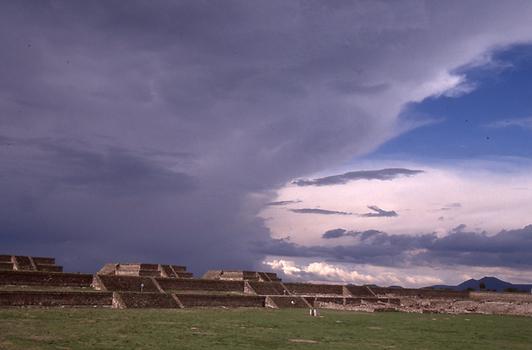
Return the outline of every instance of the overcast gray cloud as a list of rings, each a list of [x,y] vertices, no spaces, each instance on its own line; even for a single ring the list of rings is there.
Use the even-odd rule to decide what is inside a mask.
[[[342,237],[346,235],[347,231],[348,230],[337,228],[339,229],[335,229],[329,230],[324,233],[323,232],[322,238],[327,239],[332,239]]]
[[[302,214],[312,214],[331,215],[353,215],[352,213],[340,211],[327,210],[323,209],[315,208],[303,208],[299,209],[288,209],[292,212]]]
[[[194,179],[189,175],[169,169],[164,163],[158,162],[152,157],[145,156],[141,153],[133,153],[128,150],[116,147],[104,147],[99,150],[89,149],[87,145],[65,140],[29,139],[11,139],[4,137],[10,148],[6,153],[13,151],[19,153],[19,158],[14,161],[8,158],[8,162],[4,163],[3,173],[6,178],[23,177],[38,177],[43,181],[48,181],[47,186],[66,191],[90,189],[106,196],[126,196],[148,194],[161,194],[171,195],[193,190],[196,185]],[[41,166],[25,173],[20,165],[32,162],[39,163]],[[50,162],[54,168],[49,168]]]
[[[272,206],[285,206],[285,205],[301,203],[303,201],[299,200],[289,200],[285,201],[276,201],[268,203],[267,205]]]
[[[303,179],[295,180],[292,183],[299,186],[323,186],[340,184],[344,184],[350,181],[361,180],[390,180],[402,176],[411,176],[424,172],[421,170],[414,170],[398,168],[387,168],[389,169],[357,171],[349,172],[342,174],[307,180]]]
[[[368,213],[363,214],[359,214],[359,216],[364,217],[395,217],[399,215],[394,211],[390,211],[384,210],[378,207],[379,206],[372,205],[374,206],[368,206],[368,208],[373,211]]]
[[[333,230],[329,230],[322,234],[322,238],[327,239],[333,239],[343,237],[359,237],[363,239],[376,235],[383,233],[377,230],[369,230],[358,232],[360,231],[348,231],[344,229],[331,229]]]
[[[370,218],[377,217],[394,217],[398,216],[397,212],[384,210],[378,207],[379,206],[368,206],[368,208],[373,211],[371,212],[360,214],[356,214],[349,212],[330,210],[323,209],[317,208],[309,208],[287,209],[290,211],[295,213],[304,214],[311,214],[334,215],[355,215],[361,217],[366,217]]]
[[[439,237],[434,233],[411,235],[392,235],[375,230],[359,232],[340,229],[329,230],[323,234],[323,238],[331,239],[343,237],[352,237],[355,243],[333,246],[302,246],[284,239],[274,240],[269,244],[262,247],[259,251],[270,255],[288,257],[310,257],[328,260],[328,261],[398,267],[419,266],[445,266],[460,265],[484,267],[495,267],[528,268],[532,267],[532,224],[521,229],[502,231],[492,236],[482,233],[466,231],[463,225],[451,231],[447,236]]]
[[[0,244],[7,253],[54,255],[68,268],[93,271],[107,261],[175,262],[189,265],[197,273],[209,268],[254,268],[264,257],[250,248],[257,242],[269,242],[269,232],[256,214],[273,199],[272,190],[290,180],[320,171],[370,151],[411,126],[398,117],[404,105],[453,88],[447,81],[453,69],[472,61],[490,49],[532,39],[530,2],[408,2],[226,1],[222,4],[203,1],[49,1],[3,1],[0,5],[0,123],[4,139],[0,144]],[[349,174],[338,181],[350,181]]]

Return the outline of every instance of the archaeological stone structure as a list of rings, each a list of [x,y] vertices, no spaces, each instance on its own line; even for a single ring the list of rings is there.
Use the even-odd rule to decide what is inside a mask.
[[[87,307],[122,308],[183,308],[206,307],[299,308],[323,308],[371,312],[388,311],[443,313],[474,313],[532,315],[532,294],[521,293],[466,292],[425,289],[390,288],[370,286],[284,282],[273,272],[222,270],[210,270],[200,278],[195,278],[184,266],[168,264],[126,263],[112,263],[104,265],[96,274],[66,273],[61,266],[56,265],[54,258],[8,255],[0,255],[0,307]]]
[[[63,270],[62,266],[55,265],[55,259],[46,257],[19,256],[15,255],[0,255],[0,271],[4,270],[25,271],[35,271],[58,272],[62,272]]]

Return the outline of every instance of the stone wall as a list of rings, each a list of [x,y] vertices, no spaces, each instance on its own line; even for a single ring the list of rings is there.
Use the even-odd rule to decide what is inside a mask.
[[[92,280],[92,275],[87,274],[67,273],[44,272],[30,271],[0,271],[0,285],[16,285],[39,286],[75,287],[90,287]]]
[[[112,303],[112,293],[102,292],[65,292],[43,291],[0,291],[0,306],[84,306],[102,306],[111,307]]]
[[[257,296],[232,296],[228,295],[224,296],[220,295],[204,295],[184,294],[175,295],[184,307],[214,307],[218,306],[233,307],[264,307],[265,303],[265,297]]]
[[[116,264],[115,275],[120,276],[137,276],[158,277],[161,275],[157,264],[137,264]]]
[[[208,271],[204,273],[204,275],[200,278],[204,279],[208,279],[211,280],[218,279],[219,276],[221,272],[221,270],[208,270]]]
[[[177,278],[184,278],[188,279],[193,278],[193,273],[189,272],[176,271]]]
[[[162,289],[166,291],[206,291],[229,292],[244,292],[244,281],[233,281],[215,280],[193,279],[173,279],[157,278],[156,280]]]
[[[374,295],[368,288],[364,286],[346,285],[345,287],[348,291],[348,292],[354,296],[374,296]]]
[[[203,278],[209,279],[224,280],[229,280],[240,281],[247,280],[258,281],[259,279],[258,274],[253,271],[231,270],[210,270],[204,274]]]
[[[264,281],[268,282],[273,281],[281,281],[275,273],[259,272],[255,271],[239,270],[209,270],[203,275],[203,279],[229,280],[235,280],[258,281]]]
[[[63,270],[62,266],[53,265],[39,264],[40,265],[36,265],[36,267],[37,271],[50,272],[62,272]]]
[[[95,274],[100,275],[115,275],[115,272],[118,264],[114,263],[107,263]]]
[[[0,270],[9,270],[7,271],[13,270],[13,266],[12,257],[9,255],[0,255]]]
[[[311,305],[302,297],[296,296],[268,296],[266,302],[268,306],[275,308],[307,308]]]
[[[0,270],[5,271],[13,271],[13,263],[11,262],[1,262],[0,260]]]
[[[25,256],[14,256],[14,258],[13,262],[16,270],[33,270],[35,269],[29,257]]]
[[[267,278],[264,278],[264,280],[268,280],[276,282],[280,282],[281,280],[277,275],[276,273],[268,272],[263,272],[259,273],[262,275],[262,274],[266,275]]]
[[[532,303],[532,293],[512,293],[490,292],[470,292],[470,298],[474,300],[482,301],[503,302],[521,302]]]
[[[343,295],[343,286],[341,285],[318,284],[296,283],[283,283],[291,294],[300,295]]]
[[[8,255],[0,255],[0,270],[28,271],[35,271],[58,272],[62,272],[63,270],[62,266],[55,265],[55,258],[43,257],[20,256]]]
[[[266,282],[248,281],[249,284],[258,295],[287,295],[288,293],[280,282]]]
[[[135,263],[107,263],[96,273],[99,275],[133,276],[138,277],[152,277],[175,278],[192,278],[192,273],[186,271],[186,267],[177,265],[159,264]]]
[[[170,265],[166,265],[163,264],[159,265],[159,269],[161,276],[161,277],[172,278],[177,278],[177,276],[175,272],[171,266]]]
[[[186,272],[187,270],[186,266],[180,265],[171,265],[175,272]]]
[[[33,260],[36,265],[42,264],[47,265],[55,265],[55,258],[47,257],[32,257]]]
[[[381,304],[400,305],[400,299],[396,298],[389,298],[367,297],[305,297],[305,299],[311,306],[316,307],[322,307],[326,308],[330,304],[354,306],[365,304]]]
[[[422,289],[393,288],[371,287],[371,289],[376,295],[383,296],[407,297],[430,298],[440,298],[461,299],[465,299],[469,298],[469,291],[448,291],[444,290]]]
[[[321,304],[326,304],[331,303],[340,305],[344,305],[345,303],[345,298],[339,297],[305,297],[305,299],[311,306],[315,307],[319,307],[324,306]]]
[[[96,288],[100,288],[109,291],[120,291],[141,292],[141,288],[142,292],[158,292],[159,290],[153,282],[150,277],[123,276],[98,275],[99,281],[103,285],[101,286],[95,285]],[[143,283],[143,288],[140,287]]]
[[[119,306],[125,308],[177,308],[180,306],[175,299],[170,294],[156,293],[147,293],[125,292],[118,292],[113,296],[116,298],[120,298]]]
[[[357,297],[353,298],[346,298],[345,300],[345,304],[348,305],[372,304],[385,304],[400,305],[402,301],[398,298],[389,298],[369,297],[355,298]]]

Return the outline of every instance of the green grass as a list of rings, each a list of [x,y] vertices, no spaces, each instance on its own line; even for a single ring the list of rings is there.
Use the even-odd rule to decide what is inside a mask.
[[[395,313],[365,313],[322,311],[322,318],[312,318],[307,315],[308,310],[225,309],[153,310],[69,309],[2,309],[0,313],[0,349],[128,349],[338,349],[532,349],[532,318],[507,316],[462,315],[462,316]]]

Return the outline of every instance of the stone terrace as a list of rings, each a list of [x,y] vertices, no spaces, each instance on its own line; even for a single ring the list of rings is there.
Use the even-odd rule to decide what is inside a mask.
[[[312,306],[302,297],[296,296],[268,296],[266,299],[266,306],[272,308],[308,308]]]
[[[340,296],[344,295],[344,285],[322,284],[300,283],[284,283],[284,286],[289,290],[290,294],[297,295],[329,295]]]
[[[283,284],[279,282],[262,282],[250,281],[249,284],[255,293],[261,295],[286,295],[290,294]]]
[[[192,273],[186,271],[186,267],[177,265],[161,264],[133,263],[111,263],[106,265],[98,271],[98,275],[126,276],[149,277],[179,278],[192,278]]]
[[[160,293],[143,293],[123,292],[119,293],[115,292],[113,295],[113,300],[115,308],[177,308],[181,307],[181,306],[172,295],[168,294]]]
[[[81,307],[112,307],[112,293],[89,292],[67,291],[0,291],[0,306],[36,306],[51,307],[58,306]]]
[[[62,266],[55,265],[55,258],[45,257],[19,256],[17,255],[0,255],[0,270],[25,271],[35,271],[58,272],[62,272],[63,270]]]
[[[160,292],[160,291],[153,278],[147,277],[123,276],[95,275],[93,281],[93,285],[95,289],[100,290],[107,291],[142,292]]]
[[[246,307],[301,308],[315,307],[348,310],[371,311],[443,312],[454,313],[472,312],[532,315],[532,296],[521,293],[476,293],[422,289],[385,288],[381,287],[331,284],[284,283],[273,273],[250,271],[213,270],[205,274],[203,278],[193,278],[184,266],[161,264],[106,264],[96,275],[58,272],[53,258],[6,255],[0,255],[0,307],[22,307],[31,306],[56,307],[167,308],[210,307]]]
[[[157,278],[156,280],[159,285],[165,292],[188,291],[218,292],[216,293],[224,292],[229,293],[231,292],[244,293],[244,281],[220,280],[192,279],[171,279]]]
[[[203,275],[203,279],[229,280],[249,281],[270,282],[274,281],[277,282],[282,280],[274,273],[252,271],[237,270],[209,270]]]
[[[91,286],[93,276],[88,274],[68,273],[47,272],[35,271],[0,271],[0,286],[31,286],[54,287],[68,287],[87,288]]]

